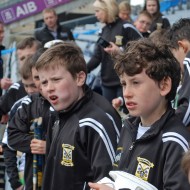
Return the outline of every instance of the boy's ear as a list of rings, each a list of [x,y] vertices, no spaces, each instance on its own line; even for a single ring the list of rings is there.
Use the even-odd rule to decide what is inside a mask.
[[[76,81],[78,86],[83,86],[86,80],[86,73],[83,71],[79,71],[81,72],[77,73]]]
[[[185,40],[179,40],[178,43],[179,47],[182,47],[184,51],[184,52],[186,55],[189,51],[190,46],[190,42],[189,41],[184,39]]]
[[[159,87],[160,85],[160,93],[162,96],[166,96],[171,90],[172,84],[171,78],[169,77],[166,78],[166,77],[161,81]]]

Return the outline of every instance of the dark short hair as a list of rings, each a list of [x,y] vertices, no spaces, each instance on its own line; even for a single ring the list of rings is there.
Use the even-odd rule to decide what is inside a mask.
[[[25,59],[24,63],[25,62],[19,70],[19,71],[21,78],[25,79],[26,80],[30,78],[31,76],[32,78],[32,70],[33,64],[32,59],[32,55],[30,55]]]
[[[17,43],[17,47],[15,48],[20,49],[24,49],[28,47],[30,48],[34,46],[35,44],[37,50],[38,49],[42,48],[42,46],[41,42],[37,40],[33,37],[29,37],[25,38],[19,42]]]
[[[166,35],[166,39],[168,39],[167,44],[172,48],[177,49],[179,48],[178,41],[183,40],[188,40],[190,43],[190,18],[183,18],[181,19],[180,19],[173,24],[171,28],[167,31]]]
[[[38,59],[42,54],[43,53],[44,53],[46,49],[42,48],[38,50],[35,54],[31,55],[28,56],[24,61],[24,63],[20,69],[19,72],[22,78],[26,80],[30,78],[32,75],[32,68],[35,68],[36,64],[36,63]]]
[[[136,41],[132,41],[128,43],[128,47],[127,48],[124,52],[114,56],[115,62],[115,69],[117,73],[119,76],[125,73],[126,74],[130,76],[133,76],[140,73],[145,69],[146,74],[152,79],[159,84],[165,78],[166,78],[170,77],[172,82],[172,88],[170,92],[166,95],[166,99],[170,101],[174,99],[176,94],[176,91],[180,81],[180,65],[171,52],[167,46],[162,46],[158,47],[151,41],[147,38],[143,38],[145,39],[140,39]]]
[[[45,69],[50,66],[53,67],[60,65],[65,67],[71,74],[73,77],[74,79],[78,73],[81,71],[85,71],[83,72],[87,73],[87,69],[85,60],[81,49],[73,42],[62,42],[64,43],[59,43],[46,50],[39,58],[36,64],[36,70]]]

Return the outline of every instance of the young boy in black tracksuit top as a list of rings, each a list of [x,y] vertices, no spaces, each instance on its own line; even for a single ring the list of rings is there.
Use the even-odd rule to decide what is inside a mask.
[[[177,60],[179,61],[181,67],[182,75],[182,79],[180,87],[178,91],[177,101],[176,108],[176,113],[181,120],[182,120],[185,125],[185,126],[189,127],[190,125],[190,81],[189,83],[190,77],[190,58],[187,57],[187,55],[190,51],[190,19],[188,18],[182,18],[174,23],[171,28],[172,29],[169,29],[164,37],[165,38],[164,42],[168,44]]]
[[[30,95],[32,94],[28,90],[28,94],[31,94],[22,99],[13,106],[11,113],[15,113],[10,115],[10,121],[8,127],[8,134],[9,132],[8,140],[8,144],[13,148],[22,152],[26,153],[26,159],[24,172],[25,188],[29,190],[33,189],[32,178],[33,177],[32,173],[33,154],[45,154],[45,147],[46,141],[45,143],[46,128],[49,122],[50,108],[50,104],[43,98],[39,92],[40,90],[40,86],[39,81],[36,80],[37,76],[35,70],[35,65],[37,58],[45,51],[40,49],[37,53],[26,58],[26,63],[22,66],[21,71],[21,76],[26,76],[30,73],[32,78],[33,78],[32,82],[34,83],[38,93]],[[42,130],[41,139],[34,139],[34,129],[32,126],[35,122],[37,120],[43,116],[43,121],[41,125]],[[42,155],[40,159],[45,160]],[[9,161],[9,167],[11,170],[11,166]],[[25,88],[30,87],[28,84]],[[6,159],[10,160],[10,156]],[[15,161],[13,159],[12,163]],[[13,178],[13,172],[12,175]],[[37,185],[40,186],[40,184]]]
[[[11,85],[7,92],[2,96],[0,98],[0,118],[4,115],[8,114],[15,102],[27,95],[27,94],[21,81],[18,81]],[[22,66],[25,60],[28,56],[34,54],[40,47],[41,49],[41,43],[34,38],[32,37],[28,37],[24,39],[17,44],[17,52],[19,68]]]
[[[97,106],[94,94],[85,84],[86,76],[86,64],[81,50],[73,43],[64,43],[55,46],[49,49],[38,59],[36,67],[39,73],[43,95],[47,98],[56,111],[57,118],[53,127],[48,127],[47,140],[47,158],[44,172],[43,185],[43,190],[65,189],[69,190],[80,189],[90,189],[87,185],[88,181],[97,180],[108,174],[114,160],[117,141],[117,135],[114,123],[111,118],[101,107]]]
[[[14,103],[21,98],[27,95],[23,85],[21,81],[19,81],[10,86],[10,87],[6,93],[2,96],[0,98],[0,119],[3,115],[7,115]],[[19,66],[22,65],[27,56],[33,54],[41,45],[41,43],[31,37],[26,38],[17,44],[17,53],[19,64]],[[13,184],[14,188],[17,188],[21,185],[17,183],[18,184],[14,185]],[[12,180],[11,178],[10,180]]]
[[[32,56],[28,56],[30,57],[26,58],[25,62],[21,68],[20,69],[20,74],[22,79],[22,83],[24,86],[25,90],[29,96],[26,96],[17,101],[13,106],[10,112],[9,118],[9,122],[12,119],[16,112],[22,108],[26,106],[23,105],[27,104],[25,105],[32,104],[30,103],[37,99],[35,98],[40,98],[38,94],[39,90],[39,86],[34,83],[32,73],[32,69],[34,65],[33,61]],[[4,139],[5,143],[3,147],[4,149],[4,154],[6,167],[7,173],[9,177],[10,182],[13,189],[17,189],[20,182],[19,183],[18,177],[18,173],[16,160],[16,151],[12,150],[9,146],[7,146],[7,138],[6,134]],[[30,113],[32,118],[33,117],[33,113],[34,111],[38,118],[39,117],[41,116],[39,114],[38,116],[36,110],[32,110]],[[22,112],[18,111],[22,118],[23,119],[26,114],[22,114],[20,113]],[[31,176],[32,174],[30,171],[29,173],[27,169],[27,175],[27,176]],[[25,177],[26,185],[27,189],[28,187],[28,182]],[[32,96],[29,95],[36,93],[38,93],[36,95]],[[39,106],[41,103],[42,105],[41,101],[38,101]],[[20,140],[18,135],[17,137],[18,141]],[[23,134],[22,136],[22,141],[23,139]],[[26,170],[28,166],[25,167]],[[28,164],[28,160],[27,158],[27,162]],[[22,127],[24,128],[23,124]],[[31,175],[28,174],[31,173]],[[31,164],[32,166],[32,161]],[[10,126],[10,122],[9,123]]]
[[[20,188],[21,190],[21,182],[20,182],[18,174],[21,171],[18,171],[17,166],[17,152],[9,147],[8,145],[7,147],[7,133],[6,130],[3,139],[3,153],[5,161],[6,171],[9,178],[10,183],[12,188],[15,189]],[[34,83],[32,78],[32,74],[30,69],[30,65],[27,63],[28,64],[24,64],[20,71],[21,79],[22,77],[22,84],[24,85],[25,89],[28,94],[32,94],[38,92],[38,90]],[[15,113],[18,107],[22,105],[21,104],[23,100],[27,100],[26,96],[22,98],[15,103],[12,108],[9,115],[9,120],[11,120]],[[21,164],[20,162],[19,165]]]
[[[120,78],[121,84],[123,88],[123,95],[125,100],[125,104],[128,109],[131,116],[125,122],[121,132],[120,142],[119,142],[114,165],[114,170],[122,170],[134,175],[150,183],[160,190],[180,190],[178,189],[188,190],[190,186],[186,177],[181,170],[180,165],[181,159],[183,155],[189,148],[190,135],[180,120],[175,114],[175,110],[171,108],[171,100],[174,99],[180,79],[180,65],[166,46],[157,47],[148,39],[143,39],[136,42],[132,42],[124,53],[116,58],[116,63],[115,68]],[[107,186],[107,185],[88,183],[92,188],[98,190],[109,190],[113,188]]]

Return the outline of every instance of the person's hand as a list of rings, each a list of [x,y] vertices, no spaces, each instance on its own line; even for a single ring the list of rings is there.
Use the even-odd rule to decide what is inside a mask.
[[[2,145],[0,145],[0,153],[4,152],[3,151]]]
[[[90,186],[91,190],[114,190],[114,189],[104,184],[93,183],[89,182],[88,185]]]
[[[117,111],[120,107],[120,105],[121,107],[123,103],[121,98],[116,98],[112,100],[112,105]]]
[[[105,51],[110,54],[114,54],[120,51],[121,51],[119,47],[115,44],[113,42],[109,42],[110,44],[111,45],[105,48],[104,47],[104,51]]]
[[[46,141],[42,140],[34,139],[33,138],[30,145],[32,154],[45,154],[46,150]]]
[[[1,89],[7,90],[12,84],[12,80],[8,78],[2,78],[0,81],[0,85]]]
[[[15,189],[18,190],[23,190],[24,188],[24,186],[22,185],[19,187]]]
[[[0,122],[2,124],[6,124],[7,123],[9,118],[8,114],[4,115],[3,114]]]

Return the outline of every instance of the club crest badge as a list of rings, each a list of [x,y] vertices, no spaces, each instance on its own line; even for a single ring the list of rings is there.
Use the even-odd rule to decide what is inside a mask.
[[[122,44],[123,36],[115,36],[116,40],[115,44],[119,46],[123,45]]]
[[[75,147],[68,144],[62,144],[63,151],[63,155],[62,159],[61,164],[65,166],[70,166],[70,167],[74,166],[74,164],[72,158],[74,148]]]
[[[148,179],[149,174],[150,170],[150,169],[154,167],[154,164],[147,160],[148,159],[137,157],[138,164],[135,175],[136,176],[142,179],[143,180],[147,181]]]

